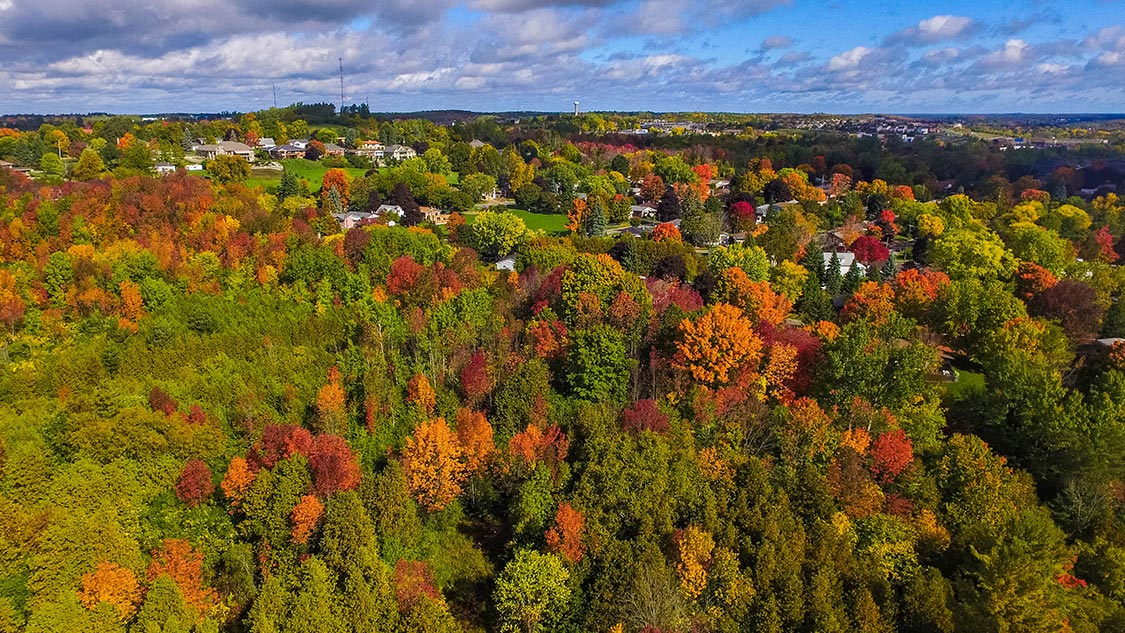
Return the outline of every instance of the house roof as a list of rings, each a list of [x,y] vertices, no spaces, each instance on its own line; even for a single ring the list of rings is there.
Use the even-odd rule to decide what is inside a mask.
[[[225,151],[232,152],[251,152],[253,151],[251,147],[243,143],[235,141],[223,141],[219,144]]]

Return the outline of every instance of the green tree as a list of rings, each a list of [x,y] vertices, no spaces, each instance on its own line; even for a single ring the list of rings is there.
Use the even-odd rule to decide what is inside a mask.
[[[48,152],[43,154],[39,162],[40,169],[48,174],[56,176],[62,176],[65,172],[65,166],[60,157],[56,154],[52,152]]]
[[[277,195],[279,202],[283,201],[287,198],[297,196],[299,187],[298,178],[295,172],[285,169],[283,172]]]
[[[99,153],[88,147],[83,150],[75,167],[71,175],[74,180],[83,181],[91,180],[103,177],[106,171],[104,163]]]
[[[1016,265],[1015,259],[1000,240],[988,230],[976,231],[962,229],[947,231],[931,245],[928,254],[930,263],[948,274],[951,279],[986,278],[1006,278],[1014,272]]]
[[[566,375],[572,392],[579,398],[594,401],[610,400],[622,401],[628,388],[630,375],[630,363],[626,355],[626,347],[623,334],[608,326],[600,325],[576,333],[568,354],[568,371]]]
[[[570,598],[570,589],[567,584],[569,573],[559,558],[551,554],[542,554],[533,550],[519,550],[514,557],[504,568],[497,580],[493,598],[501,619],[500,630],[505,633],[535,633],[546,630],[550,623],[565,607]]]
[[[505,212],[483,211],[475,216],[473,223],[463,230],[463,240],[466,245],[478,251],[483,259],[493,261],[511,254],[530,236],[523,219],[513,214]]]
[[[205,165],[213,180],[220,183],[241,182],[249,178],[251,171],[251,165],[245,160],[235,155],[219,155],[215,159],[208,161]]]

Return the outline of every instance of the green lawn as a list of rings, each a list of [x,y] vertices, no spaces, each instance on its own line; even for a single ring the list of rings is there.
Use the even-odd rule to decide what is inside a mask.
[[[963,369],[957,369],[958,379],[956,382],[950,382],[944,383],[946,394],[950,399],[958,399],[975,392],[983,391],[985,388],[985,382],[983,374]]]
[[[548,234],[557,234],[566,232],[567,215],[557,214],[539,214],[520,209],[508,207],[494,207],[496,211],[502,210],[515,215],[523,219],[528,228],[533,231],[541,230]],[[475,219],[476,213],[468,213],[465,220],[471,224]]]
[[[308,180],[310,189],[314,190],[319,187],[325,173],[329,168],[322,163],[303,159],[287,159],[279,161],[285,169],[293,172],[300,178]],[[246,182],[247,186],[259,186],[268,187],[280,183],[282,171],[262,170],[255,170]],[[367,170],[349,167],[343,169],[351,179],[362,177]]]

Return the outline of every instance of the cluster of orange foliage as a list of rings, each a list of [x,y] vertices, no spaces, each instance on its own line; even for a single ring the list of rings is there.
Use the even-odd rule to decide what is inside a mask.
[[[575,563],[581,560],[584,550],[582,543],[582,537],[585,524],[585,518],[583,514],[567,503],[561,503],[556,514],[554,526],[547,530],[545,537],[549,550],[554,553],[559,554],[571,562]]]
[[[150,583],[162,575],[167,575],[176,583],[188,604],[202,617],[217,602],[217,596],[214,590],[203,585],[203,553],[194,549],[185,539],[165,539],[160,550],[154,551],[147,572],[147,578]]]
[[[430,511],[441,510],[460,494],[466,474],[462,445],[442,417],[418,424],[402,450],[402,461],[408,488],[421,506]]]
[[[764,281],[753,281],[740,267],[730,267],[723,272],[717,284],[716,291],[719,300],[740,308],[756,324],[767,323],[777,327],[788,315],[792,309],[792,304],[786,296],[773,291],[769,283]]]
[[[78,596],[81,603],[88,609],[93,609],[101,602],[107,602],[116,608],[122,620],[128,620],[135,612],[142,597],[142,589],[133,571],[110,562],[102,561],[94,570],[83,575],[81,579],[81,588]]]
[[[236,506],[241,503],[243,496],[249,489],[255,478],[255,473],[251,468],[249,463],[244,457],[236,456],[232,460],[220,485],[224,494],[231,503]]]
[[[290,517],[293,524],[291,533],[293,542],[299,544],[306,543],[314,530],[323,512],[324,506],[315,495],[304,495],[292,511]]]
[[[697,320],[684,319],[679,326],[680,339],[676,344],[677,352],[674,361],[674,366],[689,373],[700,384],[714,388],[725,386],[732,380],[737,372],[745,367],[756,369],[760,360],[763,343],[740,308],[724,303],[718,303]]]
[[[425,375],[421,373],[417,373],[407,382],[407,393],[406,402],[417,407],[427,415],[432,414],[434,408],[436,404],[436,393]]]

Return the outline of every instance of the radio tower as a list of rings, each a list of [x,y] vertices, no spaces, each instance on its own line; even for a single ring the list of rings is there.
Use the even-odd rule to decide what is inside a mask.
[[[344,76],[342,62],[342,57],[339,57],[340,81],[340,109],[341,114],[344,108]]]

